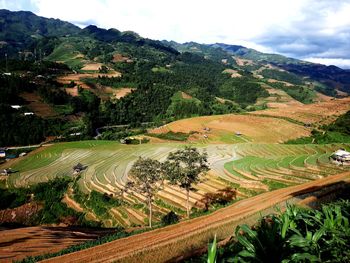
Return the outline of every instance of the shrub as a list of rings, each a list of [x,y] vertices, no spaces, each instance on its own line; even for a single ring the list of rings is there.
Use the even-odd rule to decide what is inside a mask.
[[[171,211],[169,213],[165,215],[161,218],[161,222],[163,226],[174,224],[179,222],[180,218],[175,212]]]

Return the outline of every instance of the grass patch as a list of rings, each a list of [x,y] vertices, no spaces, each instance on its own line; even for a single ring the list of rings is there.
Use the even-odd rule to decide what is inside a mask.
[[[183,210],[179,208],[169,204],[165,202],[161,199],[156,199],[155,202],[155,204],[161,207],[166,208],[177,213],[177,214],[184,215],[187,213]]]
[[[94,190],[93,190],[85,200],[85,205],[93,210],[94,213],[99,217],[105,219],[109,218],[108,214],[110,213],[107,211],[111,208],[120,206],[122,205],[122,201],[111,197],[106,194],[103,194]]]
[[[181,141],[186,141],[191,134],[194,134],[192,133],[188,133],[176,132],[170,131],[166,133],[156,134],[152,133],[148,133],[145,135],[158,138],[166,140]]]
[[[290,186],[290,184],[287,184],[273,180],[265,179],[263,179],[262,182],[263,183],[268,186],[270,191],[276,190],[282,188],[284,188]]]
[[[72,114],[74,110],[73,111],[73,107],[69,104],[65,105],[53,105],[54,111],[60,115],[67,115]]]

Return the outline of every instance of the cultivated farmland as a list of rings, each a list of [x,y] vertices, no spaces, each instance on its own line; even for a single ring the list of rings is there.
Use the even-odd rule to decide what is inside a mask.
[[[292,119],[299,121],[303,123],[315,123],[328,124],[335,120],[339,116],[343,114],[349,110],[349,105],[350,99],[349,97],[341,99],[334,99],[317,103],[309,104],[304,104],[290,103],[286,104],[282,101],[279,103],[274,103],[271,108],[264,110],[252,112],[253,115],[263,115],[275,117],[282,117]]]
[[[310,134],[310,130],[300,125],[292,123],[283,119],[259,116],[229,114],[225,115],[207,116],[185,119],[173,122],[159,128],[152,130],[151,133],[165,133],[170,131],[175,132],[192,133],[189,140],[193,142],[212,143],[242,143],[246,142],[265,143],[277,143],[304,136],[308,136]],[[204,129],[209,127],[209,131]]]
[[[239,143],[241,144],[221,144],[197,145],[200,150],[208,153],[211,171],[203,177],[201,182],[195,186],[196,190],[190,193],[190,206],[201,208],[201,201],[206,193],[214,193],[221,189],[228,187],[236,188],[239,199],[279,188],[303,183],[345,171],[346,167],[336,166],[328,162],[328,156],[335,150],[349,145],[293,145]],[[79,162],[88,167],[77,179],[78,190],[86,194],[94,190],[116,198],[120,198],[119,193],[127,181],[128,172],[134,162],[139,156],[148,157],[159,160],[164,160],[169,153],[184,145],[167,143],[143,145],[122,145],[116,142],[100,141],[86,141],[82,142],[63,143],[51,146],[16,163],[12,168],[19,171],[8,178],[7,185],[14,187],[21,187],[49,180],[55,177],[66,176],[73,176],[73,166]],[[141,195],[136,193],[128,193],[123,196],[124,204],[108,210],[108,215],[97,215],[86,202],[75,201],[75,194],[72,188],[67,194],[65,201],[73,208],[77,210],[83,209],[106,226],[112,226],[121,225],[126,227],[136,225],[143,225],[147,223],[147,209],[144,205],[145,198]],[[173,209],[182,216],[186,208],[186,195],[184,191],[174,186],[166,185],[164,189],[157,194],[154,206],[154,220],[158,221],[161,216]]]

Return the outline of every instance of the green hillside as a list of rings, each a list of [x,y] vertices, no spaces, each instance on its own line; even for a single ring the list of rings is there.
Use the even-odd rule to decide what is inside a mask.
[[[123,32],[116,29],[104,29],[92,26],[81,29],[69,23],[58,20],[39,17],[29,12],[12,12],[1,9],[0,55],[8,54],[8,61],[0,60],[0,72],[10,71],[13,75],[3,78],[1,85],[11,82],[24,72],[27,84],[39,75],[40,80],[34,80],[35,85],[28,91],[35,93],[42,107],[50,107],[54,111],[51,116],[59,115],[58,119],[38,127],[50,126],[48,133],[39,128],[37,138],[68,133],[67,129],[73,127],[87,138],[96,135],[96,128],[108,125],[129,125],[137,127],[146,122],[153,126],[184,117],[242,112],[267,107],[265,103],[259,105],[259,101],[268,101],[271,95],[268,90],[281,90],[302,103],[312,103],[316,97],[316,90],[329,95],[335,95],[334,82],[340,90],[347,90],[347,72],[337,68],[332,68],[332,75],[325,81],[328,70],[305,76],[303,67],[310,69],[316,65],[272,54],[266,54],[240,46],[221,44],[208,45],[191,42],[182,44],[171,42],[146,39],[131,31]],[[9,93],[4,86],[3,108],[8,109],[10,100],[26,104],[30,103],[20,98],[20,94],[27,92],[28,88],[18,88]],[[4,113],[2,119],[5,123],[17,122],[21,113],[11,111],[11,115]],[[2,143],[21,144],[14,138],[18,138],[15,128],[11,139],[3,139]],[[194,99],[183,100],[178,97],[179,92],[184,92]],[[123,95],[118,95],[118,90],[130,90]],[[66,75],[68,80],[59,80]],[[290,72],[286,67],[294,67]],[[320,73],[320,77],[313,76]]]

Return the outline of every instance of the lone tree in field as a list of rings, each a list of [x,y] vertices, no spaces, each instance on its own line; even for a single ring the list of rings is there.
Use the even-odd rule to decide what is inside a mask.
[[[189,218],[190,214],[189,201],[189,196],[192,185],[198,182],[200,174],[209,170],[209,167],[207,159],[207,153],[200,153],[197,148],[189,147],[177,151],[173,153],[170,153],[165,164],[167,176],[167,178],[171,184],[177,185],[181,188],[186,190],[186,201],[187,217]]]
[[[127,190],[131,190],[139,193],[145,196],[147,200],[147,204],[149,209],[149,226],[152,227],[152,206],[153,198],[156,192],[160,190],[163,186],[164,176],[164,170],[161,163],[159,161],[148,158],[144,159],[140,157],[133,165],[129,173],[130,175],[130,181],[126,184]]]

